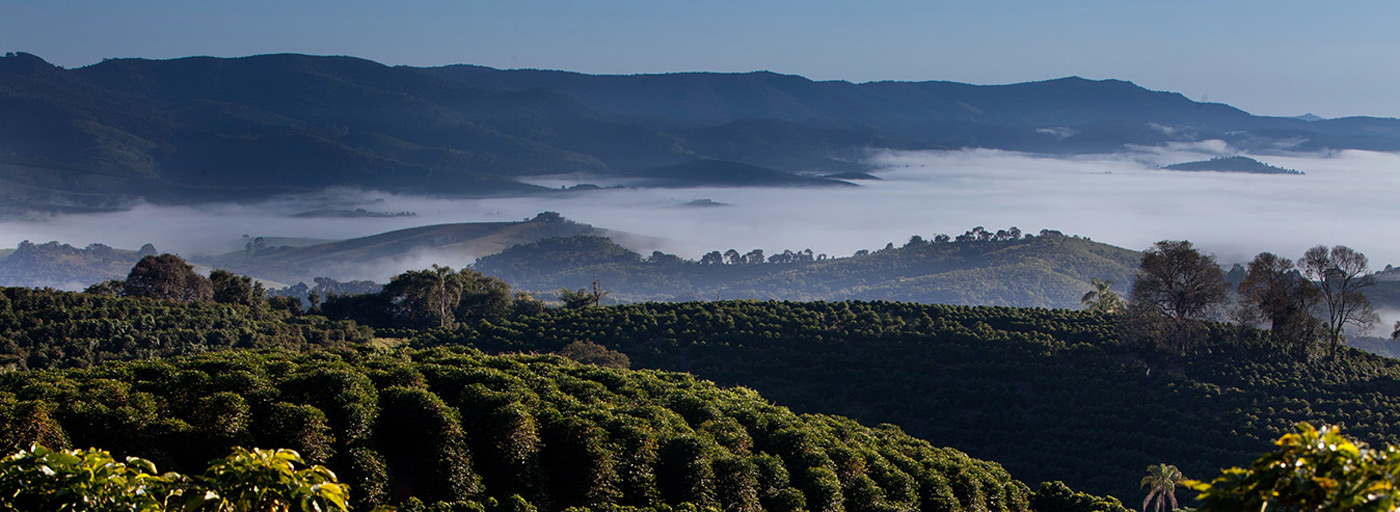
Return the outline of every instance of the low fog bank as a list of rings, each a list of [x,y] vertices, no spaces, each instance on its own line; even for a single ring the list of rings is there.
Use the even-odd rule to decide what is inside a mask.
[[[694,259],[711,250],[762,248],[766,253],[807,249],[835,256],[906,242],[911,235],[959,234],[978,224],[992,230],[1015,226],[1031,234],[1045,227],[1132,249],[1142,249],[1161,239],[1189,239],[1227,265],[1245,261],[1265,249],[1296,260],[1311,245],[1345,244],[1369,255],[1373,269],[1400,263],[1400,242],[1393,230],[1400,218],[1400,155],[1358,151],[1317,154],[1248,155],[1272,165],[1305,171],[1305,176],[1162,171],[1157,166],[1237,154],[1220,142],[1116,154],[1065,158],[991,150],[874,153],[869,157],[882,181],[861,181],[861,187],[830,189],[621,189],[581,192],[555,197],[505,198],[456,200],[389,195],[370,191],[338,190],[253,204],[214,204],[191,207],[140,205],[121,213],[55,216],[44,220],[0,222],[0,247],[13,247],[25,239],[38,243],[53,240],[80,246],[95,242],[130,250],[150,241],[160,250],[190,257],[242,250],[244,236],[345,239],[427,224],[516,221],[554,210],[573,220],[640,236],[631,246],[645,254],[657,249]],[[338,278],[380,279],[407,268],[422,268],[433,262],[461,268],[479,255],[428,252],[378,267],[337,269]],[[415,212],[415,216],[311,218],[294,216],[312,210]],[[693,206],[700,199],[725,206]]]
[[[1051,227],[1127,248],[1142,249],[1161,239],[1186,239],[1215,254],[1222,263],[1246,262],[1261,250],[1296,259],[1310,246],[1344,244],[1368,254],[1374,269],[1400,263],[1400,238],[1391,235],[1400,215],[1395,205],[1400,195],[1400,154],[1348,151],[1325,154],[1292,154],[1248,155],[1275,166],[1304,170],[1306,176],[1165,171],[1157,166],[1238,154],[1217,141],[1195,145],[1146,150],[1138,153],[1067,158],[1048,157],[984,150],[929,153],[888,153],[878,157],[886,183],[906,185],[905,194],[934,200],[924,211],[970,221],[981,217],[989,228],[1010,222]]]

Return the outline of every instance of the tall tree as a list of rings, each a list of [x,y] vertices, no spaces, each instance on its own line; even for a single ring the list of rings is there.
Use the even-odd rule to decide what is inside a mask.
[[[1200,254],[1189,241],[1161,241],[1143,254],[1138,273],[1131,292],[1133,301],[1150,305],[1162,314],[1178,320],[1203,319],[1214,308],[1224,302],[1229,289],[1223,273],[1213,256]]]
[[[1330,248],[1320,245],[1307,250],[1301,262],[1303,274],[1319,288],[1322,297],[1320,310],[1331,355],[1335,356],[1338,347],[1345,339],[1345,328],[1349,325],[1364,331],[1371,329],[1380,319],[1362,290],[1374,283],[1374,279],[1369,273],[1368,260],[1365,255],[1348,247],[1339,245]]]
[[[1317,321],[1311,315],[1312,308],[1321,300],[1320,290],[1301,274],[1290,259],[1265,252],[1257,255],[1248,265],[1246,275],[1238,289],[1241,300],[1270,323],[1270,337],[1276,345],[1296,354],[1304,355],[1316,339],[1319,331]]]
[[[485,275],[470,269],[462,269],[456,276],[462,287],[462,293],[453,313],[458,320],[474,318],[494,318],[503,316],[511,310],[513,296],[510,285],[499,278]]]
[[[1155,502],[1154,511],[1161,512],[1165,502],[1170,502],[1170,510],[1176,510],[1178,503],[1174,495],[1175,488],[1181,485],[1185,478],[1176,466],[1163,463],[1147,467],[1147,475],[1141,479],[1141,487],[1147,487],[1149,491],[1143,502],[1142,511],[1146,512],[1149,504]]]
[[[1132,299],[1127,317],[1131,335],[1149,342],[1167,346],[1182,354],[1187,353],[1205,334],[1200,322],[1225,301],[1229,289],[1224,273],[1211,256],[1199,253],[1189,241],[1160,241],[1143,254],[1138,273],[1131,292]]]
[[[193,267],[174,254],[146,255],[132,268],[121,289],[124,295],[182,302],[209,301],[212,297],[212,286],[209,279],[194,272]]]
[[[463,291],[463,284],[460,278],[450,267],[434,265],[430,269],[410,271],[397,275],[385,286],[384,291],[393,307],[394,316],[400,318],[417,327],[447,326],[455,322],[454,311],[461,299]]]
[[[212,297],[215,302],[233,304],[239,304],[254,307],[262,306],[266,298],[266,293],[261,283],[255,281],[249,277],[236,274],[220,269],[216,269],[211,272],[209,277],[212,287]],[[313,299],[313,308],[316,303]]]

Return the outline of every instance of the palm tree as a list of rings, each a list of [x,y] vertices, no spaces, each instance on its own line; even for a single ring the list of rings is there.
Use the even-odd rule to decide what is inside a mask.
[[[1081,303],[1086,306],[1088,310],[1107,313],[1116,313],[1122,309],[1122,300],[1116,293],[1111,290],[1113,280],[1101,280],[1098,278],[1093,278],[1092,283],[1095,289],[1086,293],[1081,299]]]
[[[1148,504],[1156,500],[1155,512],[1161,512],[1164,502],[1169,501],[1171,506],[1169,510],[1175,510],[1178,504],[1173,491],[1185,478],[1176,466],[1162,463],[1147,467],[1147,475],[1141,481],[1141,487],[1149,487],[1149,492],[1143,503],[1143,512],[1147,511]]]

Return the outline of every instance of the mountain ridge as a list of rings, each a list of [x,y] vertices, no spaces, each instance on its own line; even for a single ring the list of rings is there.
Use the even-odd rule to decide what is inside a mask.
[[[1219,139],[1242,151],[1355,149],[1400,150],[1400,119],[1358,117],[1318,120],[1257,116],[1225,104],[1196,102],[1176,92],[1151,90],[1123,80],[1070,77],[1018,84],[978,85],[944,81],[821,81],[771,72],[598,75],[546,70],[506,70],[468,65],[428,67],[389,66],[362,58],[274,54],[233,58],[115,59],[66,70],[29,53],[0,56],[0,193],[9,209],[120,208],[138,196],[163,204],[246,199],[343,186],[407,193],[466,197],[555,193],[520,181],[520,177],[551,174],[611,176],[698,160],[718,160],[811,176],[866,170],[860,159],[867,149],[934,150],[975,147],[1054,154],[1103,153],[1134,147]]]

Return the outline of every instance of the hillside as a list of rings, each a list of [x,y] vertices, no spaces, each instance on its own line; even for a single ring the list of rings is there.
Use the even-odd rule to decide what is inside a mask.
[[[56,242],[37,244],[23,240],[13,251],[0,252],[0,286],[9,286],[79,290],[92,284],[112,279],[124,278],[136,262],[146,255],[156,253],[155,247],[149,245],[138,251],[120,250],[101,244],[91,244],[82,248]]]
[[[1000,463],[1024,481],[1061,480],[1076,488],[1134,500],[1143,466],[1164,462],[1179,466],[1189,477],[1211,475],[1223,467],[1245,463],[1298,421],[1343,424],[1351,434],[1377,445],[1400,441],[1400,362],[1345,349],[1336,360],[1290,360],[1258,331],[1216,324],[1197,351],[1184,357],[1121,342],[1115,317],[1068,310],[949,306],[886,302],[697,302],[522,311],[428,331],[380,329],[375,340],[355,323],[219,304],[179,305],[148,300],[11,288],[0,295],[0,346],[17,367],[80,366],[118,358],[144,360],[75,373],[0,371],[0,421],[14,421],[13,408],[42,396],[62,406],[43,413],[61,423],[68,440],[169,458],[159,443],[198,441],[215,422],[186,416],[208,410],[197,394],[160,406],[174,381],[180,389],[228,391],[224,386],[256,386],[257,393],[241,394],[250,407],[261,399],[312,405],[328,416],[328,429],[296,434],[331,447],[326,453],[352,453],[332,410],[323,403],[276,398],[295,389],[341,389],[329,384],[282,386],[296,365],[346,369],[335,361],[376,361],[367,377],[382,392],[385,383],[423,383],[451,407],[457,394],[440,392],[432,372],[394,366],[428,357],[373,349],[407,341],[416,346],[469,345],[490,352],[551,353],[580,342],[593,342],[625,354],[633,367],[690,372],[723,385],[743,385],[799,412],[846,415],[866,424],[891,423],[918,437]],[[109,381],[88,385],[44,384],[34,379],[80,374],[112,379],[160,379],[168,384],[131,387],[153,396],[118,394],[103,404],[124,404],[120,410],[76,404],[121,387]],[[272,347],[297,352],[327,347],[341,351],[292,356],[308,362],[229,371],[251,360],[244,347]],[[259,424],[263,409],[252,407],[243,439],[271,439]],[[83,434],[142,431],[115,444]],[[37,435],[45,429],[0,428],[0,433]],[[160,360],[205,351],[216,352],[198,360]],[[202,378],[187,365],[196,365],[220,376]],[[120,424],[135,427],[75,427]]]
[[[553,212],[544,212],[528,220],[509,222],[484,222],[431,225],[392,231],[371,236],[299,247],[269,247],[263,250],[238,252],[210,258],[194,258],[200,263],[262,278],[292,283],[300,281],[310,282],[313,278],[358,279],[371,272],[384,273],[386,269],[406,270],[411,260],[431,253],[437,262],[448,265],[463,265],[480,255],[492,254],[505,248],[546,238],[586,235],[597,236],[626,236],[566,219]]]
[[[224,269],[276,283],[312,283],[319,278],[356,281],[372,275],[382,284],[389,275],[421,265],[424,259],[459,268],[476,259],[475,269],[498,277],[541,298],[552,298],[559,288],[584,289],[597,279],[614,302],[708,300],[716,297],[791,300],[887,300],[935,303],[1077,308],[1093,278],[1114,280],[1117,290],[1128,290],[1138,263],[1138,252],[1047,231],[1047,235],[995,239],[994,233],[983,231],[984,241],[971,234],[941,242],[917,241],[850,257],[829,258],[798,250],[768,255],[762,264],[735,264],[716,251],[698,262],[660,253],[645,258],[608,238],[613,236],[628,244],[650,243],[633,235],[571,221],[551,211],[525,221],[442,224],[403,229],[342,241],[272,238],[245,239],[245,250],[210,256],[191,256],[190,261],[203,267]],[[23,245],[9,257],[0,257],[0,286],[47,286],[74,291],[108,279],[123,279],[140,256],[156,251],[120,251],[96,244],[82,250],[56,243]]]
[[[802,303],[733,301],[705,303],[658,303],[569,310],[547,310],[543,315],[426,333],[419,342],[430,344],[468,344],[490,351],[550,351],[583,339],[626,353],[634,367],[687,371],[723,385],[744,385],[798,411],[846,415],[866,423],[892,423],[921,438],[965,450],[974,457],[1000,461],[1012,474],[1031,480],[1058,479],[1089,492],[1111,494],[1131,503],[1141,496],[1138,485],[1144,466],[1163,462],[1176,465],[1189,477],[1213,476],[1223,467],[1246,464],[1297,421],[1343,424],[1349,432],[1379,447],[1400,440],[1400,361],[1347,349],[1334,361],[1300,361],[1287,358],[1256,331],[1219,325],[1200,351],[1185,358],[1119,342],[1113,317],[1063,310],[938,306],[882,302]]]
[[[921,239],[904,245],[842,258],[815,257],[802,251],[773,254],[761,263],[727,261],[717,252],[697,263],[666,255],[643,257],[605,239],[545,240],[512,248],[478,260],[473,268],[544,296],[561,287],[573,289],[587,287],[596,279],[616,302],[668,300],[747,299],[806,300],[883,300],[934,303],[1076,308],[1094,278],[1113,280],[1121,291],[1129,288],[1140,259],[1138,252],[1047,231],[1047,235],[1012,239],[925,241]]]
[[[1179,171],[1197,171],[1232,172],[1258,174],[1305,174],[1300,171],[1273,166],[1248,157],[1240,156],[1222,157],[1203,161],[1189,162],[1170,165],[1163,167],[1163,169]]]
[[[85,211],[126,208],[139,196],[158,203],[242,200],[339,186],[405,193],[462,196],[546,194],[554,191],[519,182],[518,177],[548,174],[614,175],[701,160],[717,160],[793,173],[820,175],[863,170],[860,162],[868,149],[941,149],[979,147],[1050,153],[1116,152],[1127,147],[1221,139],[1242,150],[1273,148],[1281,140],[1300,152],[1333,149],[1400,150],[1400,120],[1352,117],[1317,121],[1255,116],[1226,105],[1195,102],[1177,93],[1147,90],[1125,81],[1070,78],[1019,84],[984,86],[944,82],[822,82],[771,73],[690,73],[616,76],[459,66],[432,68],[392,67],[361,59],[281,54],[234,58],[194,57],[168,60],[114,59],[76,69],[63,69],[27,53],[13,53],[0,60],[0,214],[18,214],[28,210]]]
[[[549,356],[490,357],[468,349],[418,351],[258,352],[227,352],[196,357],[115,364],[86,370],[0,374],[0,445],[26,445],[37,440],[53,445],[103,446],[117,455],[143,453],[163,468],[188,471],[225,452],[230,445],[253,444],[294,448],[312,463],[326,464],[350,486],[357,510],[408,499],[480,509],[484,502],[511,504],[513,510],[613,510],[620,506],[652,510],[820,511],[841,512],[974,510],[1020,512],[1033,509],[1126,511],[1121,507],[1053,485],[1036,494],[996,465],[912,438],[890,424],[870,429],[848,419],[823,415],[797,415],[744,388],[723,389],[685,374],[604,369]]]

